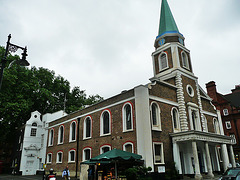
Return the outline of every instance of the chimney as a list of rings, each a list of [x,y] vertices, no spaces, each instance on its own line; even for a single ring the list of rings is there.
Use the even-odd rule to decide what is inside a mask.
[[[235,85],[235,89],[230,90],[233,92],[231,93],[235,93],[240,92],[240,85]]]
[[[207,93],[213,100],[214,101],[216,102],[217,100],[217,93],[216,86],[214,81],[211,81],[206,84]]]

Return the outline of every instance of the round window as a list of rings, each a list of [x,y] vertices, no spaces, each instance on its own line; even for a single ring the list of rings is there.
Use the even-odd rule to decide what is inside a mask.
[[[194,91],[191,85],[187,85],[186,89],[187,87],[187,92],[189,95],[189,96],[193,97],[194,95]]]

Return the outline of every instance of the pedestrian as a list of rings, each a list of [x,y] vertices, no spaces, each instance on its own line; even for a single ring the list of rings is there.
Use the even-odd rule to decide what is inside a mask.
[[[67,165],[66,167],[63,171],[62,176],[64,179],[65,180],[69,180],[70,178],[70,173]]]
[[[93,180],[93,170],[92,166],[89,166],[89,169],[87,170],[88,172],[88,180]]]

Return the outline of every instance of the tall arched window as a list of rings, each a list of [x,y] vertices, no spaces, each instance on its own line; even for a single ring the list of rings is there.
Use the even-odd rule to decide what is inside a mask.
[[[220,134],[220,128],[218,119],[214,118],[213,120],[215,133],[218,134]]]
[[[159,55],[158,59],[159,61],[159,71],[161,71],[167,68],[168,68],[168,60],[167,53],[163,52]]]
[[[74,149],[70,149],[69,151],[68,158],[68,162],[75,162],[75,154],[76,150]]]
[[[178,110],[175,108],[173,108],[172,111],[172,117],[173,127],[174,131],[179,131],[180,129],[179,117]]]
[[[49,139],[48,146],[52,146],[53,145],[54,133],[54,129],[51,129],[49,132]]]
[[[91,131],[92,127],[91,128],[92,124],[92,120],[90,116],[89,116],[85,118],[84,123],[84,131],[83,129],[84,137],[83,135],[84,139],[89,138],[91,138],[91,133],[92,129]]]
[[[161,130],[161,124],[160,113],[160,109],[157,103],[156,102],[152,102],[151,104],[150,111],[151,115],[152,129],[155,130]]]
[[[183,50],[181,54],[182,58],[182,63],[184,68],[185,66],[185,68],[189,69],[189,63],[187,55]]]
[[[73,121],[70,126],[70,133],[69,138],[70,136],[70,142],[77,140],[76,139],[76,123],[77,122]]]
[[[122,110],[123,126],[123,131],[128,131],[133,129],[133,118],[132,107],[131,103],[128,102],[124,104]]]
[[[63,144],[64,136],[64,127],[62,124],[59,128],[58,135],[58,144]]]
[[[111,133],[111,128],[110,130],[111,126],[111,123],[110,114],[109,110],[105,110],[101,115],[101,125],[100,134],[103,135],[107,135]]]

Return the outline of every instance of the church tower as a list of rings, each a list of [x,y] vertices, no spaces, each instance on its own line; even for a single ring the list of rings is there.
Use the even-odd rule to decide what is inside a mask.
[[[158,36],[156,37],[154,45],[155,46],[155,50],[152,54],[153,67],[154,77],[149,80],[153,81],[160,81],[171,84],[177,88],[176,93],[179,113],[180,125],[180,131],[197,130],[202,131],[206,131],[206,127],[205,122],[202,111],[202,107],[200,95],[200,90],[196,76],[194,76],[190,55],[190,51],[185,47],[184,39],[185,40],[184,36],[180,33],[171,11],[169,6],[167,0],[162,0],[159,28]]]

